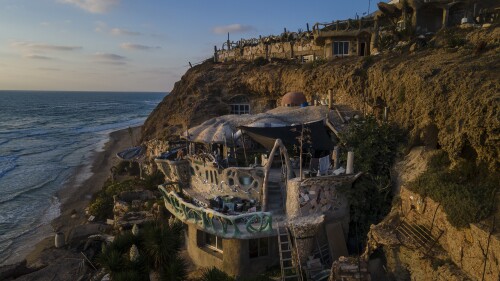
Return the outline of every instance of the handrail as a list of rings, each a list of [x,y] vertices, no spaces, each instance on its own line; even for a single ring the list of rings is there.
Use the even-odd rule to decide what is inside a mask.
[[[187,222],[194,223],[200,226],[206,231],[225,238],[235,238],[245,236],[252,236],[256,234],[273,233],[272,222],[272,214],[269,212],[256,212],[237,215],[226,215],[211,209],[199,207],[183,200],[176,192],[172,191],[168,192],[161,184],[158,188],[164,196],[165,207],[174,215],[183,222]]]

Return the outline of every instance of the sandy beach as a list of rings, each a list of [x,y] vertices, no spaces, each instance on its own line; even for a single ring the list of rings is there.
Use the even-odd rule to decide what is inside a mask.
[[[101,151],[96,151],[92,157],[91,166],[80,166],[68,182],[57,194],[61,202],[61,212],[60,216],[52,221],[51,225],[54,232],[63,232],[67,240],[75,228],[86,223],[87,219],[85,213],[85,209],[92,197],[92,194],[98,191],[102,188],[103,184],[110,175],[110,168],[119,162],[116,153],[131,146],[131,140],[127,128],[109,133],[109,139]],[[36,268],[44,267],[42,269],[14,280],[71,280],[78,269],[79,264],[82,260],[82,256],[69,251],[64,248],[56,249],[54,246],[54,234],[47,237],[37,239],[37,240],[44,239],[33,248],[27,249],[25,253],[17,253],[17,256],[26,256],[27,267]],[[135,139],[139,139],[141,127],[133,127],[133,135]],[[66,272],[66,274],[61,274],[61,272]]]

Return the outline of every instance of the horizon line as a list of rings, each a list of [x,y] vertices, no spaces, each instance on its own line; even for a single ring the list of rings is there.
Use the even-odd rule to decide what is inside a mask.
[[[106,90],[4,90],[0,89],[0,92],[57,92],[78,93],[90,93],[94,92],[101,93],[165,93],[167,94],[171,92],[166,91],[122,91],[114,90],[116,91]]]

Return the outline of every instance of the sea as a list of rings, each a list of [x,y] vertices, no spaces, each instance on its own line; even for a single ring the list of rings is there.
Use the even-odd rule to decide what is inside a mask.
[[[68,181],[78,168],[86,165],[90,167],[92,154],[102,150],[112,131],[142,125],[149,114],[164,97],[167,93],[115,92],[75,92],[17,91],[0,91],[0,265],[8,264],[21,259],[20,253],[25,252],[27,247],[32,247],[47,229],[50,222],[60,214],[60,202],[56,194]],[[77,175],[79,183],[91,176],[89,168],[86,173]]]

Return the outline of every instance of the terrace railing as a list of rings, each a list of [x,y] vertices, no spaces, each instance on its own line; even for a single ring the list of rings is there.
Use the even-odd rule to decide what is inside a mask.
[[[174,191],[168,191],[164,186],[160,185],[159,189],[163,195],[166,208],[179,219],[185,223],[195,224],[204,231],[224,238],[252,238],[270,236],[276,232],[272,227],[272,214],[269,212],[255,212],[236,215],[226,215],[211,209],[197,206],[186,201]]]
[[[352,19],[344,20],[340,20],[329,23],[316,23],[313,27],[313,33],[318,36],[322,32],[333,31],[345,31],[359,29],[370,28],[374,26],[375,20],[371,19],[365,19],[361,18],[356,20]]]

